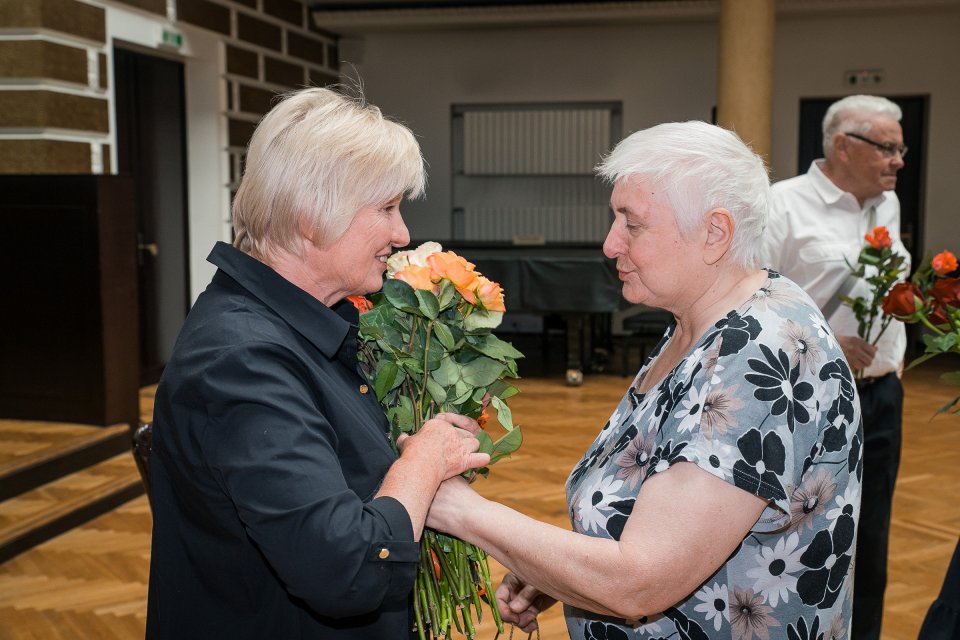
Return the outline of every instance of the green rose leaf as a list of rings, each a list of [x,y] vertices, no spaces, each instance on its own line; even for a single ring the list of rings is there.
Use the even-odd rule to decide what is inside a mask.
[[[441,405],[447,401],[448,394],[446,389],[442,386],[431,376],[427,378],[426,387],[431,397],[436,404]]]
[[[461,372],[463,381],[472,387],[486,387],[498,379],[506,368],[504,364],[488,357],[479,357],[464,365]]]
[[[450,280],[444,278],[441,282],[439,296],[439,307],[440,311],[449,309],[456,304],[457,293],[455,287]]]
[[[398,403],[388,408],[386,412],[387,417],[390,424],[401,432],[410,433],[414,431],[414,415],[412,402],[408,397],[401,395]]]
[[[473,392],[473,388],[461,378],[454,386],[452,403],[459,405],[467,401],[471,396]]]
[[[500,459],[508,456],[522,445],[522,435],[520,429],[516,428],[506,434],[497,440],[494,444],[491,456],[490,464],[494,463]]]
[[[431,372],[431,376],[441,385],[446,388],[453,387],[460,379],[460,367],[455,363],[451,357],[446,356],[441,359],[438,367]]]
[[[503,313],[483,310],[477,308],[464,319],[464,326],[467,332],[488,331],[497,327],[501,324]]]
[[[479,447],[478,452],[483,453],[493,454],[494,444],[492,440],[488,434],[481,429],[476,435],[479,442]]]
[[[505,402],[503,402],[499,397],[491,397],[491,403],[497,411],[498,422],[508,431],[514,431],[514,426],[512,420],[512,412]]]
[[[436,319],[439,312],[439,302],[436,296],[430,291],[416,289],[414,293],[418,301],[418,307],[423,315],[430,319]]]
[[[502,340],[491,334],[477,336],[470,336],[466,343],[471,347],[489,357],[503,362],[509,359],[524,358],[523,354],[516,349],[509,343]]]
[[[378,367],[373,386],[378,401],[382,401],[388,392],[401,384],[402,380],[402,375],[399,367],[394,361],[383,359]]]
[[[433,326],[433,333],[447,351],[453,351],[457,342],[454,337],[452,332],[448,326],[438,320]]]
[[[927,353],[942,353],[950,351],[957,341],[957,334],[953,333],[948,333],[941,336],[937,336],[925,334],[922,337],[925,344]]]
[[[498,380],[491,384],[487,390],[487,392],[493,397],[497,397],[504,400],[519,393],[519,389],[503,380]]]
[[[413,288],[402,280],[388,279],[384,282],[383,292],[385,297],[392,306],[399,310],[419,315],[423,315],[419,307],[419,300]]]

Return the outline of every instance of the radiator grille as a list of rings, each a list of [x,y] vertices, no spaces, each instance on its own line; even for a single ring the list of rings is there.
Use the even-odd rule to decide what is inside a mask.
[[[585,107],[548,105],[526,108],[486,107],[454,109],[454,236],[458,239],[481,241],[511,241],[518,236],[539,237],[548,242],[602,242],[609,227],[610,216],[607,205],[610,189],[593,177],[593,169],[619,134],[619,105],[606,105]]]

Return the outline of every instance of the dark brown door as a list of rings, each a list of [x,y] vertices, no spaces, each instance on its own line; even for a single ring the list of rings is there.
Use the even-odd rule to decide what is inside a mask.
[[[184,89],[184,68],[181,62],[116,47],[114,54],[116,97],[116,117],[119,173],[131,175],[135,179],[138,217],[141,385],[157,382],[171,351],[189,306],[189,280],[187,219],[186,154],[186,127]]]
[[[929,96],[884,96],[901,107],[904,142],[909,149],[904,166],[898,174],[896,192],[901,205],[901,237],[911,256],[914,269],[918,266],[923,255],[923,195],[926,128],[926,118]],[[822,142],[822,119],[831,104],[843,96],[831,98],[802,99],[800,106],[800,132],[798,152],[798,173],[806,172],[813,160],[823,157]]]

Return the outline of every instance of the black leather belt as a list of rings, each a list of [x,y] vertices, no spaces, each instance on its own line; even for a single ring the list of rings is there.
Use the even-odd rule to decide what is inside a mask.
[[[856,379],[856,385],[858,389],[864,389],[870,386],[880,380],[886,376],[876,376],[874,377],[868,377],[860,378]]]

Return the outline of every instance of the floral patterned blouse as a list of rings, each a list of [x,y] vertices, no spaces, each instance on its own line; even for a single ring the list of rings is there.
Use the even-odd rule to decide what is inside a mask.
[[[738,309],[729,313],[704,335],[693,350],[656,386],[645,393],[637,392],[652,361],[674,334],[671,326],[582,460],[574,467],[565,487],[573,530],[590,536],[619,539],[645,479],[683,460],[770,502],[732,557],[695,591],[660,614],[635,620],[612,619],[569,606],[564,610],[571,639],[608,640],[632,638],[825,640],[845,638],[849,631],[852,596],[852,562],[861,491],[863,437],[858,399],[851,372],[833,335],[814,303],[796,284],[770,270],[766,284]]]

